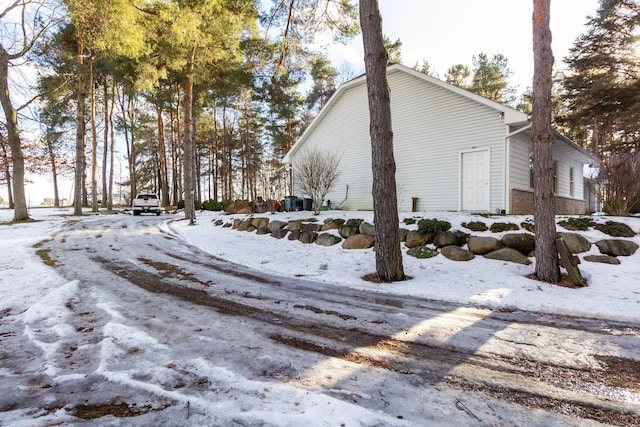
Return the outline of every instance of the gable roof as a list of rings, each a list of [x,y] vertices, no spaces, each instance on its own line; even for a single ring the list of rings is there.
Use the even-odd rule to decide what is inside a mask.
[[[400,64],[395,63],[387,66],[387,75],[391,75],[395,73],[405,73],[444,89],[462,96],[468,99],[498,111],[503,119],[505,125],[514,126],[524,126],[531,123],[530,118],[524,113],[507,106],[481,96],[459,87]],[[299,148],[319,124],[324,117],[339,100],[345,92],[349,89],[366,83],[366,75],[364,74],[344,83],[340,86],[301,136],[283,158],[283,163],[291,163],[290,158]],[[598,161],[597,157],[586,150],[583,149],[569,139],[554,131],[554,139],[573,148],[588,159],[585,163]]]

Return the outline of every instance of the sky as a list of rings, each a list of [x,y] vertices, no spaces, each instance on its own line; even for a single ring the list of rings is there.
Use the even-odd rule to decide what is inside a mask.
[[[640,250],[613,266],[584,261],[579,265],[588,287],[571,289],[529,280],[535,264],[527,266],[477,257],[465,263],[451,261],[441,256],[421,260],[404,255],[405,273],[412,277],[410,281],[381,285],[361,280],[362,275],[375,271],[373,250],[343,250],[340,245],[325,247],[213,226],[214,219],[229,223],[238,216],[209,212],[198,213],[195,226],[189,226],[182,213],[135,217],[129,214],[87,215],[69,220],[70,209],[32,209],[30,215],[39,221],[10,225],[1,223],[11,219],[12,211],[0,208],[0,304],[3,355],[0,366],[0,407],[13,398],[20,403],[0,413],[1,426],[72,425],[77,422],[66,409],[44,411],[43,406],[62,398],[74,399],[74,389],[88,390],[79,399],[106,401],[116,395],[130,403],[138,399],[139,406],[165,401],[174,402],[163,410],[124,420],[127,425],[184,425],[187,418],[190,425],[352,426],[594,425],[582,420],[513,404],[476,393],[459,392],[446,386],[410,386],[403,377],[309,352],[294,353],[264,337],[264,331],[242,316],[220,316],[192,304],[186,304],[122,283],[90,258],[107,257],[137,265],[159,244],[176,260],[199,256],[185,242],[217,257],[282,277],[308,281],[315,290],[331,292],[336,288],[463,303],[465,307],[421,323],[406,332],[417,340],[438,334],[446,339],[480,339],[484,353],[496,351],[504,340],[535,341],[521,348],[529,355],[544,353],[560,366],[573,366],[577,353],[581,363],[590,363],[593,354],[611,354],[640,361],[640,348],[633,330],[609,335],[605,341],[569,328],[560,336],[538,333],[532,338],[517,321],[499,332],[481,324],[474,333],[490,334],[475,338],[463,317],[464,309],[486,318],[494,311],[533,310],[543,319],[546,312],[603,319],[602,330],[612,321],[640,322]],[[474,217],[458,213],[420,213],[400,215],[448,220],[456,230],[462,222],[479,219],[488,225],[505,218]],[[51,254],[72,278],[62,277],[60,269],[46,266],[35,253],[38,248],[45,250],[55,241]],[[371,222],[371,212],[324,211],[316,219],[357,217]],[[268,216],[271,221],[309,218],[310,212],[287,212]],[[613,218],[628,224],[637,235],[629,240],[640,243],[640,218]],[[418,322],[401,308],[386,321]],[[592,243],[609,237],[593,229],[582,234]],[[480,423],[455,406],[458,401],[483,419]],[[640,405],[638,390],[627,394],[628,404]],[[352,307],[357,318],[367,318],[363,307]],[[102,418],[102,425],[123,425],[115,419]],[[188,269],[197,287],[200,272]],[[371,408],[382,396],[386,407]],[[581,256],[599,253],[595,245]],[[287,305],[301,304],[299,300],[282,300]],[[508,220],[518,223],[528,217],[512,217]],[[233,283],[223,284],[231,296]],[[248,295],[259,291],[244,287]],[[256,362],[264,373],[254,371]]]
[[[533,73],[532,24],[533,0],[380,0],[379,4],[383,21],[383,32],[393,41],[399,38],[402,42],[402,56],[404,65],[411,66],[426,59],[437,74],[442,78],[449,67],[460,63],[472,67],[472,56],[483,52],[490,56],[501,54],[509,59],[509,67],[513,73],[511,82],[520,94],[532,84]],[[566,57],[575,40],[586,31],[587,16],[594,16],[599,6],[598,0],[551,0],[551,17],[552,45],[556,68],[565,68],[561,58]],[[359,70],[363,69],[362,40],[358,36],[347,46],[334,45],[329,51],[333,64],[349,63]]]

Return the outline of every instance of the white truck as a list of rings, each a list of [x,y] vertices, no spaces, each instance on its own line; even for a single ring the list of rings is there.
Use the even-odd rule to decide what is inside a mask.
[[[133,215],[135,216],[139,215],[143,213],[155,213],[156,215],[160,215],[162,210],[157,195],[149,193],[139,193],[135,198],[132,203]]]

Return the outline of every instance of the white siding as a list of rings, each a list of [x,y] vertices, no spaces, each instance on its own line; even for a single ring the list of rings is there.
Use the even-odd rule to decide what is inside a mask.
[[[558,190],[555,196],[580,200],[584,200],[583,165],[574,150],[569,149],[563,144],[554,142],[552,149],[552,156],[554,160],[558,162]],[[511,189],[527,191],[534,191],[530,186],[529,175],[529,154],[532,148],[531,136],[523,133],[510,138],[510,168],[509,181]],[[573,197],[570,193],[570,168],[574,168],[574,192]]]
[[[460,152],[489,149],[490,157],[490,210],[505,209],[504,194],[503,154],[505,135],[504,120],[498,111],[404,72],[392,72],[388,77],[391,92],[392,116],[399,210],[410,211],[413,197],[418,198],[418,211],[457,211],[460,206]],[[346,186],[349,185],[349,194],[344,209],[372,209],[371,185],[372,181],[368,109],[366,87],[364,82],[345,91],[308,137],[305,144],[316,145],[327,151],[338,151],[342,157],[341,177],[338,184],[328,197],[334,206],[344,199]],[[301,149],[292,156],[295,171],[295,156],[300,155]]]

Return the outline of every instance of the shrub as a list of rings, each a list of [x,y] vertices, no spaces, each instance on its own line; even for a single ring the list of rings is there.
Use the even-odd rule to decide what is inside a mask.
[[[215,200],[209,199],[211,200],[204,201],[202,204],[202,209],[210,211],[220,211],[224,209],[223,203]]]
[[[522,228],[531,233],[535,233],[535,227],[534,223],[529,220],[525,221],[523,221],[520,225]]]
[[[441,232],[449,230],[451,228],[451,224],[448,222],[435,219],[422,219],[418,221],[418,231],[428,236],[430,241]]]
[[[587,231],[591,227],[597,224],[589,217],[580,217],[578,218],[569,218],[565,220],[558,222],[558,226],[559,225],[568,230],[577,231]]]
[[[604,224],[599,224],[595,225],[595,229],[600,231],[613,237],[634,237],[635,234],[631,228],[627,224],[612,221],[608,221]]]
[[[359,228],[361,223],[365,220],[361,219],[350,218],[352,219],[348,219],[344,224],[345,227],[353,227],[357,229]]]
[[[466,223],[462,223],[462,227],[466,228],[472,231],[479,232],[487,231],[488,227],[482,222],[478,221],[474,221],[472,222]]]
[[[494,233],[504,232],[505,231],[515,231],[519,230],[518,224],[499,222],[495,222],[497,223],[493,223],[490,227],[490,231]]]

